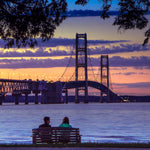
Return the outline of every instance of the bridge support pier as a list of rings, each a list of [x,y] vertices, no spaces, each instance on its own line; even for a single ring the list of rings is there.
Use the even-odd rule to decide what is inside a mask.
[[[18,105],[19,103],[19,95],[16,95],[15,98],[15,105]]]
[[[99,95],[101,95],[100,99],[100,103],[103,103],[103,92],[101,90],[101,94]]]
[[[68,101],[68,91],[69,90],[65,89],[65,102],[67,105]]]
[[[25,93],[25,104],[28,104],[28,93]]]
[[[12,94],[13,97],[14,95],[15,99],[15,105],[18,105],[19,103],[19,98],[21,95],[21,91],[19,90],[14,90]]]
[[[38,92],[39,91],[35,92],[35,104],[38,104]]]
[[[2,100],[3,100],[1,96],[0,98],[0,105],[2,105]]]
[[[75,90],[75,103],[79,103],[79,89],[77,87]]]
[[[34,84],[34,88],[33,93],[35,93],[35,104],[38,104],[38,93],[40,93],[39,88],[38,90],[39,84],[39,82],[37,82]]]
[[[68,101],[68,89],[66,88],[64,88],[62,92],[65,93],[64,103],[66,103],[67,105]]]
[[[2,101],[4,100],[6,95],[4,94],[6,93],[0,93],[0,105],[2,105]]]
[[[27,89],[25,89],[21,92],[24,94],[25,94],[25,104],[26,104],[30,103],[28,101],[28,95],[31,94],[31,90]]]

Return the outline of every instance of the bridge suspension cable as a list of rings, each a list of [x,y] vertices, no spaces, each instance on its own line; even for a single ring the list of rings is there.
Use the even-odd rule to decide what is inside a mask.
[[[98,81],[94,72],[93,65],[92,64],[91,55],[89,51],[88,52],[89,60],[91,67],[92,71],[95,81],[97,81],[98,83]]]
[[[73,54],[73,50],[71,50],[71,54],[67,64],[64,71],[58,80],[59,81],[62,79],[68,68],[72,59]]]
[[[66,81],[63,87],[63,90],[64,88],[68,82],[72,79],[75,74],[75,70],[72,75],[67,82]]]
[[[110,89],[113,91],[112,81],[110,73],[110,70],[109,73],[109,77]]]
[[[99,81],[101,84],[100,74],[101,66],[99,62],[99,65],[96,75],[97,80],[99,77]]]
[[[72,81],[70,80],[74,77],[72,76],[75,76],[75,70],[72,75],[67,82]]]

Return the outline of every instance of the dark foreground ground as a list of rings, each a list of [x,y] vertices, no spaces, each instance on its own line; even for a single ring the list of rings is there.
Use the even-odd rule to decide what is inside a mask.
[[[150,143],[144,144],[146,143],[125,143],[127,144],[121,143],[89,143],[83,143],[79,144],[54,144],[50,145],[46,144],[42,144],[32,145],[34,144],[26,145],[11,145],[1,144],[0,146],[0,150],[150,150]]]
[[[108,147],[104,148],[100,147],[101,148],[96,147],[98,148],[90,147],[92,148],[84,147],[71,147],[59,148],[45,147],[0,147],[0,150],[149,150],[150,148],[109,148],[111,147],[106,148]]]

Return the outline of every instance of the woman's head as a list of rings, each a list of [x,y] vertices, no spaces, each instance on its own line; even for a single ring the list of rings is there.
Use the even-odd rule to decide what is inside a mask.
[[[63,122],[61,123],[65,123],[69,124],[69,118],[68,117],[64,117]]]

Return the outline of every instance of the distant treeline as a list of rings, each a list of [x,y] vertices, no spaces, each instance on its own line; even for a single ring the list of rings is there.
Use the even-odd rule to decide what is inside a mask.
[[[124,99],[127,100],[127,99],[131,102],[150,102],[150,96],[130,96],[124,95],[126,96],[120,96]]]
[[[102,11],[96,10],[98,11],[90,10],[70,10],[72,11],[67,11],[67,15],[66,13],[67,17],[79,17],[94,16],[100,16],[102,13]],[[119,11],[110,11],[107,13],[111,16],[115,16],[119,15]],[[150,14],[150,11],[147,13]]]
[[[133,96],[123,95],[125,96],[121,96],[122,100],[128,100],[130,102],[150,102],[150,96]],[[89,102],[100,102],[100,97],[98,96],[89,96],[88,98]],[[2,101],[7,103],[9,102],[10,104],[11,102],[14,103],[15,99],[13,96],[6,96],[5,100]],[[74,102],[75,100],[75,96],[68,96],[68,102]],[[29,96],[28,99],[29,102],[33,102],[34,104],[35,98],[34,96]],[[25,101],[25,96],[21,96],[20,98],[19,96],[19,102],[24,103]],[[79,98],[80,102],[84,102],[84,96],[79,96]],[[103,100],[103,102],[106,102],[107,101],[107,97],[104,97]],[[41,96],[38,96],[39,104],[41,101]],[[63,96],[63,99],[65,103],[65,96]]]
[[[150,96],[131,96],[123,95],[125,96],[121,96],[122,100],[129,100],[129,102],[150,102]],[[98,96],[89,96],[88,98],[89,102],[100,102],[100,97]],[[69,96],[68,99],[69,102],[74,102],[75,97],[73,96]],[[80,96],[79,98],[82,103],[84,100],[84,96]],[[103,97],[103,102],[106,102],[107,101],[107,97]],[[65,96],[64,99],[65,101]]]

